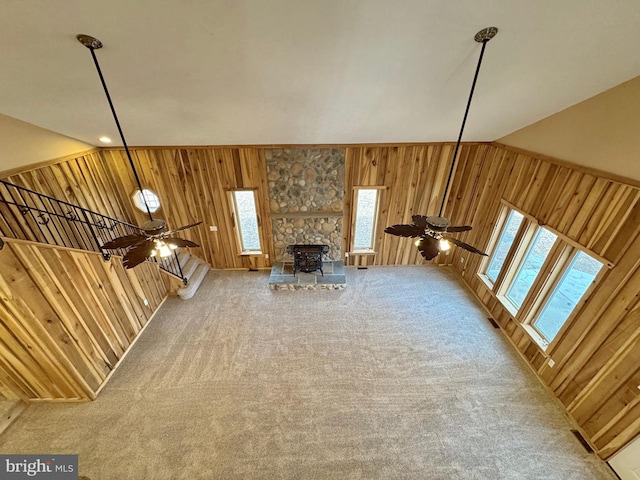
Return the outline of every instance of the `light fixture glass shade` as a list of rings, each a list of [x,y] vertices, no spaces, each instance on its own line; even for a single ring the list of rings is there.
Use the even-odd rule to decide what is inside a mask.
[[[439,249],[442,251],[446,251],[450,250],[451,246],[451,245],[448,240],[447,240],[443,238],[439,240]]]
[[[165,258],[171,255],[173,249],[178,248],[174,245],[170,244],[160,240],[156,240],[155,244],[155,248],[150,252],[150,257],[160,256],[161,258]]]
[[[159,255],[163,258],[167,257],[171,255],[172,251],[166,243],[162,242],[158,250]]]

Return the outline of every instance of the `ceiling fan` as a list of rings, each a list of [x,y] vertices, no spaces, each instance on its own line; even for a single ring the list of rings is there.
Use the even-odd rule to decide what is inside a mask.
[[[473,253],[486,256],[486,254],[480,250],[447,234],[467,231],[472,230],[472,226],[451,226],[449,220],[440,216],[434,216],[412,215],[413,224],[398,224],[386,228],[385,232],[393,235],[405,237],[420,237],[415,243],[420,253],[426,260],[430,260],[436,257],[440,252],[449,250],[451,243]]]
[[[170,236],[175,233],[201,224],[202,221],[171,230],[167,230],[166,223],[164,220],[152,220],[147,222],[141,227],[144,233],[122,236],[104,244],[102,248],[109,249],[117,249],[124,248],[128,249],[123,259],[123,265],[127,268],[133,268],[147,259],[147,258],[156,256],[165,257],[171,255],[172,251],[179,247],[199,247],[197,243],[186,239]]]
[[[448,251],[452,244],[462,248],[472,253],[487,256],[487,254],[473,246],[446,234],[469,231],[473,228],[467,225],[459,226],[451,226],[449,220],[443,216],[444,207],[447,199],[456,161],[471,102],[487,42],[493,38],[499,30],[495,27],[488,27],[477,33],[474,38],[475,42],[482,43],[482,47],[462,123],[456,144],[439,212],[437,216],[412,215],[412,224],[398,224],[387,227],[384,232],[393,235],[403,237],[419,238],[415,243],[421,255],[427,260],[433,259],[442,251]]]
[[[123,258],[123,265],[128,269],[137,266],[148,258],[157,256],[162,257],[169,257],[177,247],[196,247],[200,245],[190,240],[171,236],[173,234],[196,226],[202,223],[201,221],[168,231],[165,220],[153,218],[139,177],[133,161],[105,81],[94,50],[102,48],[104,43],[94,37],[80,33],[76,38],[81,43],[90,50],[91,54],[114,119],[128,159],[149,218],[140,228],[142,233],[122,236],[103,244],[102,249],[126,249],[127,251]]]

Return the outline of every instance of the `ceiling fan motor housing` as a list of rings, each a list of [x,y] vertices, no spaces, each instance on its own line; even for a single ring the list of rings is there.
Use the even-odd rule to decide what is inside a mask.
[[[167,231],[167,226],[165,221],[161,219],[150,220],[145,222],[141,227],[147,235],[152,236],[161,234]]]
[[[445,232],[450,225],[450,221],[444,217],[438,216],[426,216],[426,222],[429,228],[430,229],[437,232]]]

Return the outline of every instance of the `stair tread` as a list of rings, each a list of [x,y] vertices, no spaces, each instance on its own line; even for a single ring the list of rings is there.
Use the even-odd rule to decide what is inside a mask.
[[[194,273],[190,279],[189,283],[186,287],[179,289],[177,293],[181,298],[185,300],[191,298],[195,294],[206,275],[209,270],[209,265],[205,263],[200,263],[197,267]]]
[[[196,257],[191,257],[186,263],[186,265],[182,266],[181,266],[183,274],[183,276],[189,280],[198,267],[202,262]]]
[[[188,262],[191,257],[190,253],[187,251],[182,251],[178,254],[178,258],[180,266],[183,269]]]

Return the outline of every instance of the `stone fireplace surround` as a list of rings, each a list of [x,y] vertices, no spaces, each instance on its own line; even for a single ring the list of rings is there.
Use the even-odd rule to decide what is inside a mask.
[[[270,205],[276,261],[282,261],[290,257],[286,253],[286,246],[292,244],[324,244],[329,246],[328,260],[339,260],[343,257],[341,252],[344,192],[344,176],[345,154],[344,149],[332,148],[288,148],[286,149],[269,149],[265,151],[270,199]]]

